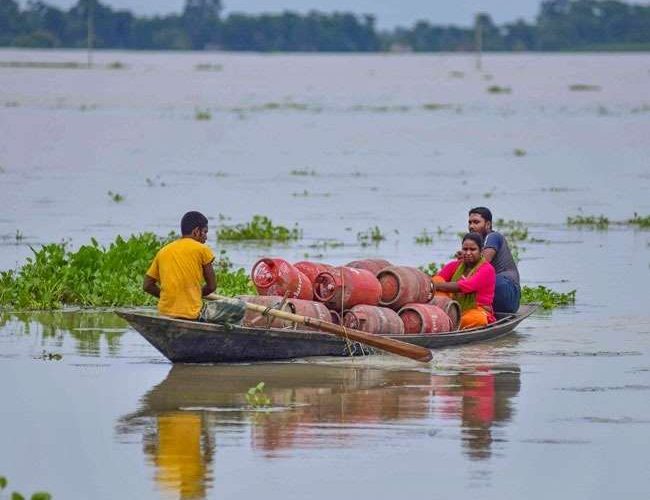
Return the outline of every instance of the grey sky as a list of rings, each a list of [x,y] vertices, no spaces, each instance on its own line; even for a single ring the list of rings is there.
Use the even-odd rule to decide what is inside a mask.
[[[391,28],[397,25],[409,26],[419,19],[424,19],[436,24],[471,25],[475,12],[482,11],[489,13],[496,22],[500,23],[521,18],[532,20],[537,13],[541,0],[223,0],[226,14],[234,11],[251,13],[272,12],[280,12],[286,9],[303,13],[314,9],[326,12],[339,11],[375,14],[378,26],[382,28]],[[185,0],[99,0],[115,8],[127,9],[139,15],[148,14],[163,14],[181,11]],[[78,0],[43,0],[47,3],[65,8],[75,4]],[[27,0],[21,0],[24,5]]]

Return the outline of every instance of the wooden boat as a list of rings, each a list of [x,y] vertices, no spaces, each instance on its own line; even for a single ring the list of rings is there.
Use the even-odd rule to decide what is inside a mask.
[[[119,310],[115,313],[123,318],[164,356],[173,363],[211,363],[264,361],[321,356],[349,356],[376,353],[373,349],[328,333],[295,329],[255,328],[237,326],[228,328],[221,325],[164,317],[152,312]],[[525,304],[515,314],[497,314],[497,321],[487,327],[434,334],[387,335],[394,339],[432,349],[494,339],[511,333],[517,325],[536,310],[537,304]]]

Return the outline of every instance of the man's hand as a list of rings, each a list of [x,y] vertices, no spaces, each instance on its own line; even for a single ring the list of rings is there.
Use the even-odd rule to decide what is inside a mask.
[[[160,289],[157,283],[154,279],[147,275],[145,275],[143,283],[143,290],[151,295],[155,297],[160,298]]]

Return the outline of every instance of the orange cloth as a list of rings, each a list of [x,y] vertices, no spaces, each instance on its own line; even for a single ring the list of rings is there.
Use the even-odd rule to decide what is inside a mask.
[[[159,282],[161,291],[157,309],[162,315],[181,318],[192,319],[198,318],[202,305],[202,299],[201,286],[203,282],[203,265],[208,264],[214,260],[214,255],[211,249],[205,245],[191,238],[181,238],[166,245],[158,252],[146,274]]]
[[[448,297],[453,298],[453,294],[452,292],[448,292],[440,291],[436,290],[435,295],[438,296]],[[446,283],[446,280],[440,276],[436,275],[431,278],[433,283]]]
[[[463,312],[461,316],[460,325],[461,330],[470,328],[481,327],[487,326],[489,322],[488,319],[488,314],[486,310],[477,306],[476,308],[469,309]]]

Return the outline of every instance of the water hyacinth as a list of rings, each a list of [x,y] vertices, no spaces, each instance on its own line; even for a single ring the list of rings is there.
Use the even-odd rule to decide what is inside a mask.
[[[32,249],[33,254],[19,270],[0,272],[0,306],[23,310],[36,309],[56,309],[68,305],[88,307],[115,306],[139,306],[155,304],[155,299],[142,290],[143,277],[157,251],[165,244],[177,237],[173,233],[163,238],[148,232],[124,238],[119,236],[107,247],[103,247],[93,238],[89,245],[84,245],[75,251],[69,249],[66,243],[47,244],[38,249]],[[221,294],[249,293],[252,289],[247,273],[243,269],[235,270],[223,252],[215,265],[219,290]]]

